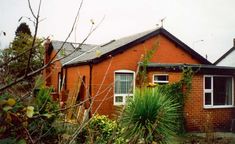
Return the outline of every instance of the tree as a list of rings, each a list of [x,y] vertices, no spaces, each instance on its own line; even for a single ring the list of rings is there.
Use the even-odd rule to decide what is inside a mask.
[[[57,61],[61,60],[72,54],[80,48],[92,33],[96,30],[98,26],[94,27],[93,28],[94,22],[93,22],[89,33],[79,45],[72,52],[65,56],[61,58],[56,57],[62,49],[71,35],[74,30],[78,20],[80,12],[83,2],[83,0],[81,2],[73,23],[71,29],[63,43],[51,60],[47,63],[38,68],[34,67],[35,66],[34,61],[38,58],[43,58],[38,53],[42,51],[41,46],[42,40],[37,39],[38,26],[40,21],[39,17],[41,5],[42,0],[39,0],[38,11],[35,13],[31,6],[30,0],[28,0],[28,5],[33,18],[33,20],[27,18],[34,23],[35,28],[32,36],[28,35],[27,33],[17,32],[15,38],[9,47],[0,52],[0,98],[3,98],[3,95],[6,95],[2,101],[0,99],[0,104],[4,103],[4,107],[0,106],[0,112],[8,112],[13,113],[13,115],[18,114],[15,108],[11,109],[10,105],[16,106],[17,106],[21,103],[28,107],[19,110],[24,113],[26,110],[26,114],[30,113],[28,120],[34,122],[34,120],[30,118],[33,114],[34,110],[32,104],[34,103],[27,100],[38,98],[37,94],[33,95],[33,87],[26,87],[24,90],[23,96],[18,93],[22,91],[18,87],[24,87],[25,82],[28,86],[35,76],[40,73],[51,65]],[[20,134],[23,134],[23,136],[17,135],[17,138],[23,138],[26,142],[36,143],[43,139],[43,137],[48,135],[48,131],[44,131],[46,125],[35,122],[38,127],[24,127]],[[60,109],[56,111],[54,110],[49,113],[50,114],[44,115],[36,112],[34,113],[39,115],[31,118],[42,121],[44,120],[43,116],[49,118],[51,115],[60,116],[55,113],[69,109],[73,107],[77,107],[79,105],[73,105],[73,106]],[[80,132],[88,123],[84,121],[75,131],[69,143],[72,143],[73,141]],[[15,134],[17,134],[18,127],[10,122],[7,123],[12,127],[5,129],[11,131]],[[39,112],[43,107],[49,108],[45,103],[49,101],[46,98],[46,102],[43,102],[43,105],[39,108]],[[12,118],[7,113],[5,118]],[[5,105],[5,101],[10,101],[10,104],[6,103],[6,108]],[[50,122],[50,127],[49,129],[50,131],[53,126]],[[16,129],[13,130],[11,129],[14,125]],[[40,105],[36,103],[34,107]],[[39,130],[39,134],[34,132]],[[19,116],[24,115],[25,114],[19,114]],[[84,101],[92,100],[88,99]],[[91,104],[89,110],[91,110]],[[17,143],[16,141],[11,143]],[[14,100],[14,105],[12,103]],[[26,123],[25,121],[20,121]],[[0,131],[0,136],[2,134]],[[8,137],[5,139],[8,140]],[[0,139],[0,143],[2,142]]]
[[[18,36],[21,34],[19,33],[28,34],[30,36],[32,36],[31,33],[29,26],[24,22],[22,23],[18,26],[16,30],[15,35]]]
[[[28,62],[29,54],[32,50],[31,57],[31,59],[28,72],[31,72],[36,70],[43,66],[43,56],[44,50],[41,39],[36,38],[34,47],[32,47],[32,43],[34,38],[31,35],[30,29],[26,23],[21,23],[17,29],[16,31],[16,35],[14,39],[11,43],[9,47],[9,48],[4,49],[0,54],[0,65],[2,66],[0,70],[2,79],[0,80],[2,84],[6,84],[17,79],[17,78],[21,77],[25,74],[25,70],[28,66]],[[31,85],[34,80],[35,79],[29,78],[31,79],[26,79],[26,86],[27,86]],[[17,59],[13,60],[12,59],[16,58],[17,56]]]

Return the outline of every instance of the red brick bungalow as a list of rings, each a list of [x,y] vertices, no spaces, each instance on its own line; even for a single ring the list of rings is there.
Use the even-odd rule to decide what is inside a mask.
[[[173,83],[179,81],[181,77],[180,67],[191,67],[196,69],[200,69],[193,78],[192,83],[192,88],[191,93],[185,104],[184,111],[186,123],[185,126],[188,131],[200,131],[208,117],[206,116],[210,115],[211,121],[215,129],[222,130],[230,130],[232,119],[235,119],[234,98],[234,84],[235,68],[229,67],[214,66],[207,60],[201,56],[166,30],[162,28],[158,28],[119,39],[110,41],[111,42],[101,45],[83,45],[70,56],[58,62],[44,73],[47,78],[47,84],[54,87],[55,92],[60,93],[62,89],[72,94],[76,88],[78,88],[76,101],[78,102],[86,99],[90,96],[93,102],[91,112],[107,115],[111,116],[114,112],[117,105],[124,105],[128,97],[133,96],[133,91],[135,87],[135,77],[141,57],[157,43],[158,41],[159,45],[148,65],[147,73],[149,82],[160,83]],[[64,42],[52,41],[46,45],[47,50],[46,61],[50,59]],[[63,52],[58,57],[65,53],[68,53],[75,49],[77,44],[71,43],[66,43],[63,48]],[[81,78],[83,81],[81,85]]]

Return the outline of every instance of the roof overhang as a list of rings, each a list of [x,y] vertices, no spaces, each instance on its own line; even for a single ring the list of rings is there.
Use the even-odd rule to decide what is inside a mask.
[[[235,67],[217,66],[213,65],[197,64],[180,64],[182,63],[176,64],[171,64],[153,63],[148,63],[147,66],[147,70],[150,71],[160,70],[163,71],[171,71],[180,72],[185,68],[192,68],[193,71],[200,74],[211,74],[216,75],[214,74],[223,75],[235,75]]]

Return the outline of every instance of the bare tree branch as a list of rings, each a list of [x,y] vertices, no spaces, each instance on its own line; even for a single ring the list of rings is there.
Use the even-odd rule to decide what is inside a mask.
[[[102,18],[102,20],[95,28],[91,29],[91,30],[85,38],[74,51],[67,55],[58,59],[55,59],[55,58],[63,47],[71,35],[72,31],[73,33],[74,27],[75,25],[79,15],[83,2],[83,0],[82,0],[80,4],[80,6],[75,19],[73,24],[71,30],[66,39],[56,53],[47,64],[44,64],[44,66],[36,70],[29,73],[30,72],[25,73],[25,75],[6,85],[0,88],[0,92],[11,87],[12,86],[26,79],[27,78],[34,76],[39,73],[43,70],[48,67],[52,64],[65,58],[69,56],[74,52],[80,48],[90,36],[98,27],[101,23],[103,20]]]
[[[36,15],[35,15],[31,6],[30,0],[28,0],[28,5],[31,12],[31,13],[36,20]]]
[[[36,39],[38,29],[39,21],[39,17],[41,5],[41,0],[40,0],[39,5],[38,12],[36,18],[33,12],[31,7],[30,0],[28,0],[29,6],[32,12],[32,14],[35,18],[36,22],[35,23],[35,31],[32,44],[32,47],[34,47]],[[30,49],[30,51],[28,59],[27,66],[25,72],[25,76],[26,76],[28,72],[30,67],[30,63],[33,51],[33,49]]]
[[[63,43],[54,56],[55,57],[51,57],[53,58],[47,63],[51,63],[54,58],[56,57],[63,47],[71,35],[74,30],[74,28],[76,24],[79,17],[80,12],[83,4],[83,0],[81,2],[78,10],[74,21],[71,29],[68,35]],[[88,35],[87,37],[89,37]],[[80,48],[80,45],[79,46]]]

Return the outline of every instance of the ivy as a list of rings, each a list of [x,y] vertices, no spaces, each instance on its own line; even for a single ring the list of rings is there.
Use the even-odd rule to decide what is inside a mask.
[[[140,87],[145,87],[147,83],[147,66],[149,62],[153,56],[153,55],[156,51],[159,45],[159,42],[156,42],[150,50],[146,52],[146,54],[142,56],[141,61],[141,68],[139,72],[138,71],[138,75],[137,77]]]
[[[172,84],[160,85],[159,86],[159,87],[163,93],[167,93],[167,94],[176,98],[176,99],[175,103],[179,103],[180,104],[179,111],[181,112],[180,115],[179,123],[180,127],[179,133],[184,133],[184,120],[183,111],[185,103],[185,101],[189,95],[191,91],[192,87],[192,80],[194,73],[194,71],[189,67],[183,67],[182,70],[182,75],[181,80],[177,82]]]

